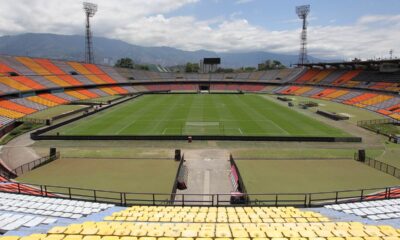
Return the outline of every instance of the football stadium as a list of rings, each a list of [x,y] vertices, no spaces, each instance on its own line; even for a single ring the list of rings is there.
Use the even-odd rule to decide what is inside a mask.
[[[0,240],[395,240],[400,238],[400,59],[393,56],[394,49],[387,58],[367,58],[314,60],[308,52],[307,34],[318,34],[318,28],[309,32],[311,5],[294,6],[297,19],[296,37],[300,43],[298,62],[290,65],[260,63],[258,68],[224,68],[225,57],[204,55],[196,59],[198,68],[193,71],[168,63],[152,68],[150,64],[139,67],[102,62],[95,58],[96,42],[92,35],[91,25],[103,5],[84,2],[85,34],[81,61],[68,57],[37,56],[26,50],[26,54],[0,54]],[[234,5],[239,8],[254,1],[237,1]],[[75,50],[66,47],[66,52]],[[324,44],[322,36],[318,41]]]

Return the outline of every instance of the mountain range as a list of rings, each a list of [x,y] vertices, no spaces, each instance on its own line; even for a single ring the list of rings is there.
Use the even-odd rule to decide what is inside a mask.
[[[284,65],[289,66],[296,63],[298,59],[298,55],[287,55],[260,51],[248,52],[237,52],[225,53],[208,51],[204,50],[194,51],[186,51],[169,47],[146,47],[135,45],[119,40],[100,37],[93,37],[93,43],[96,63],[105,64],[112,64],[117,60],[124,57],[128,57],[133,59],[135,63],[146,64],[155,64],[163,66],[170,66],[181,65],[190,62],[198,62],[205,57],[221,57],[223,67],[230,67],[234,68],[246,66],[254,66],[269,59],[281,61]],[[0,37],[0,54],[5,55],[38,57],[45,58],[80,61],[84,60],[84,36],[74,35],[62,35],[42,33],[27,33],[18,35],[4,36]],[[322,60],[310,56],[309,60],[313,62],[318,62]]]

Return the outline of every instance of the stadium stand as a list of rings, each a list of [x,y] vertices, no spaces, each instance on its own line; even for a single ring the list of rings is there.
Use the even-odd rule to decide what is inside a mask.
[[[359,222],[334,222],[316,212],[300,210],[292,207],[200,207],[158,206],[135,206],[123,211],[133,212],[128,216],[118,216],[121,212],[114,213],[111,217],[106,217],[104,221],[94,221],[78,222],[63,226],[55,226],[46,231],[21,237],[17,236],[6,236],[0,239],[5,240],[33,239],[38,240],[56,239],[61,240],[138,240],[210,240],[214,239],[221,240],[233,239],[238,240],[265,240],[269,239],[276,240],[356,240],[397,240],[400,235],[399,229],[386,225],[369,225]],[[159,216],[164,217],[166,221],[158,221]],[[197,216],[203,222],[194,222]],[[182,221],[174,221],[175,218]]]
[[[365,217],[374,220],[398,219],[400,219],[400,199],[392,199],[390,200],[382,200],[370,201],[355,203],[347,203],[330,205],[324,206],[327,208],[332,209],[337,211],[341,211],[348,214],[353,214],[361,217]]]
[[[122,211],[113,213],[112,216],[105,217],[104,220],[113,221],[127,221],[170,222],[181,222],[188,223],[192,222],[203,223],[222,223],[226,222],[233,223],[268,222],[280,222],[284,223],[291,222],[326,222],[330,220],[318,213],[307,211],[301,211],[298,209],[291,207],[270,208],[252,207],[221,208],[213,207],[173,207],[157,206],[153,207],[139,206],[134,206]]]
[[[95,213],[100,212],[114,205],[109,204],[81,201],[65,199],[53,197],[30,196],[26,195],[7,193],[0,193],[0,211],[15,212],[47,216],[69,218],[76,219]]]
[[[103,211],[113,206],[112,204],[97,203],[84,201],[71,200],[62,198],[58,198],[52,194],[48,194],[49,197],[43,197],[41,196],[44,192],[22,184],[11,182],[7,179],[0,176],[0,232],[13,231],[22,228],[32,228],[41,225],[48,225],[56,223],[60,218],[69,219],[77,219],[96,213]],[[21,194],[7,193],[15,191],[17,187]]]
[[[2,213],[0,211],[0,231],[4,232],[16,230],[22,227],[31,228],[31,227],[35,227],[39,225],[48,225],[57,222],[57,218],[45,217],[28,215],[24,214]]]

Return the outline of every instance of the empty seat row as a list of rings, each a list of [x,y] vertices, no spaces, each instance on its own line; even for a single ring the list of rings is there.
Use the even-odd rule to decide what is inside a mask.
[[[0,193],[0,210],[15,212],[28,213],[32,214],[49,216],[58,217],[71,218],[76,219],[88,215],[102,211],[113,206],[114,205],[92,202],[80,201],[58,198],[53,198],[34,196],[14,194],[8,193]]]
[[[27,228],[35,227],[41,224],[45,224],[47,225],[52,224],[57,222],[57,218],[37,216],[22,214],[2,213],[0,210],[0,232],[4,232],[16,230],[22,227],[29,227]]]
[[[327,208],[343,212],[349,214],[353,214],[361,217],[365,217],[374,220],[396,219],[400,219],[400,199],[393,199],[391,200],[382,200],[370,201],[355,203],[349,203],[330,205],[324,206]]]
[[[365,108],[372,111],[389,116],[396,119],[398,118],[397,110],[400,109],[396,106],[400,104],[400,98],[396,95],[374,93],[357,90],[334,88],[315,87],[305,86],[289,86],[279,87],[274,90],[274,93],[290,95],[296,95],[319,99],[327,100],[349,105],[361,108]]]
[[[156,207],[136,206],[114,213],[112,215],[105,218],[105,220],[118,221],[137,221],[160,222],[208,222],[212,223],[217,222],[227,222],[236,223],[241,222],[243,223],[258,222],[272,223],[277,222],[326,222],[330,220],[317,212],[301,211],[295,208],[285,207],[280,208],[248,207],[215,208],[211,207],[164,207],[160,206]]]
[[[0,92],[5,93],[36,90],[59,87],[77,86],[103,84],[111,84],[119,82],[126,82],[127,80],[111,67],[103,67],[92,64],[88,64],[36,58],[24,57],[0,56]],[[108,71],[112,75],[108,75]],[[113,75],[116,79],[112,77]]]
[[[365,237],[400,237],[400,231],[390,226],[371,226],[356,222],[319,223],[303,224],[282,224],[278,225],[270,224],[244,224],[240,223],[232,224],[223,224],[219,223],[213,224],[208,223],[204,224],[193,224],[171,223],[163,224],[141,223],[92,222],[86,222],[81,224],[73,224],[63,227],[55,227],[49,230],[48,235],[65,236],[78,235],[82,237],[88,236],[145,237],[196,238],[243,238],[247,239],[251,238],[274,239],[298,239],[304,238],[309,239],[326,238],[328,239],[332,238]]]

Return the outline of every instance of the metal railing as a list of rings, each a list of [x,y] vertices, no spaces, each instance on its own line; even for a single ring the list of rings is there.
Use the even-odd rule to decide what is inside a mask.
[[[379,119],[365,120],[359,121],[357,122],[357,126],[361,126],[362,127],[368,125],[385,124],[400,124],[400,121],[392,119],[391,119],[385,118],[387,119]]]
[[[166,205],[189,206],[231,206],[230,200],[231,194],[193,194],[161,193],[141,193],[121,192],[91,189],[44,185],[38,185],[26,183],[5,182],[1,182],[2,185],[13,184],[14,187],[0,188],[0,191],[12,193],[27,194],[33,194],[45,197],[53,197],[77,200],[111,203],[122,206],[143,205]],[[400,186],[375,188],[363,189],[326,192],[302,193],[282,193],[260,194],[244,194],[247,201],[236,205],[251,206],[284,206],[313,207],[340,203],[366,201],[371,200],[400,198]],[[23,191],[27,189],[36,189],[36,191]]]
[[[21,175],[34,169],[38,167],[42,166],[55,160],[60,158],[60,152],[57,152],[55,155],[51,156],[45,156],[30,162],[24,164],[12,170],[17,176]]]
[[[400,179],[400,169],[394,166],[366,156],[365,159],[365,161],[360,161],[360,160],[357,153],[356,153],[354,158],[358,161],[376,169],[380,171]]]

